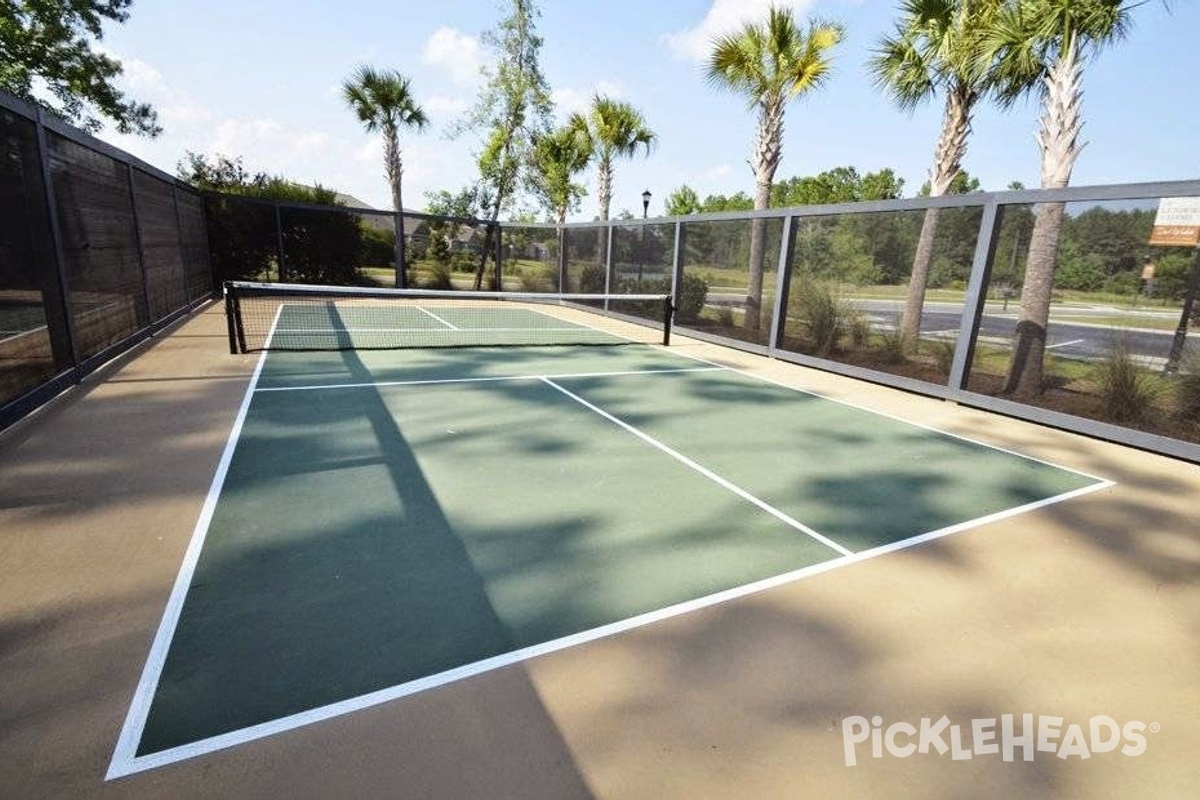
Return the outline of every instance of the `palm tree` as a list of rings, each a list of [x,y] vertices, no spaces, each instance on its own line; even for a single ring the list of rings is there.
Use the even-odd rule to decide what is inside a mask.
[[[711,85],[730,89],[746,96],[750,107],[759,109],[753,164],[755,179],[754,210],[762,210],[769,206],[772,181],[782,157],[783,120],[786,102],[822,85],[831,70],[829,52],[843,37],[841,25],[811,19],[806,30],[799,27],[791,10],[771,7],[764,22],[746,24],[741,31],[715,39],[707,67],[707,78]],[[766,236],[765,219],[756,219],[752,222],[749,273],[744,325],[748,329],[759,329]]]
[[[894,34],[883,38],[868,65],[877,87],[889,93],[900,107],[908,112],[939,93],[946,95],[941,130],[936,146],[929,184],[929,197],[938,197],[950,192],[956,176],[961,175],[974,106],[993,89],[996,74],[986,56],[985,37],[1004,0],[904,0]],[[901,320],[900,337],[906,349],[916,348],[939,214],[938,208],[927,209],[913,261],[905,307]]]
[[[656,144],[657,136],[648,126],[642,114],[630,104],[596,94],[586,115],[578,113],[573,114],[568,124],[583,136],[597,161],[597,191],[601,220],[608,220],[612,193],[613,163],[615,157],[632,158],[641,147],[647,156]]]
[[[584,132],[573,126],[568,125],[541,136],[535,137],[532,152],[533,182],[535,191],[554,214],[558,225],[564,225],[567,212],[578,206],[579,199],[586,194],[586,189],[573,181],[574,176],[586,168],[592,156],[591,144]]]
[[[996,56],[997,71],[1008,88],[1002,98],[1010,102],[1033,86],[1041,88],[1042,108],[1037,139],[1041,155],[1041,187],[1048,189],[1067,187],[1072,169],[1084,144],[1079,138],[1082,126],[1082,79],[1085,62],[1102,48],[1123,38],[1130,28],[1132,8],[1142,3],[1128,0],[1008,0],[988,40],[988,50]],[[1065,203],[1038,203],[1031,237],[1013,357],[1003,391],[1022,397],[1038,395],[1042,390],[1046,336],[1055,267]]]
[[[428,123],[427,116],[411,95],[410,79],[393,70],[379,71],[367,65],[359,67],[352,77],[343,83],[343,97],[369,132],[381,131],[383,135],[385,170],[390,185],[395,216],[396,286],[404,287],[406,269],[403,230],[402,180],[403,168],[398,134],[401,127],[423,129]]]

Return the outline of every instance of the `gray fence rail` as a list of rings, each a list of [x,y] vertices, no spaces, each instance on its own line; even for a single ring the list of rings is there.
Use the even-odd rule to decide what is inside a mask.
[[[678,306],[677,329],[696,338],[1200,463],[1200,328],[1200,249],[1148,244],[1159,200],[1169,197],[1200,197],[1200,181],[1169,182],[1002,192],[927,198],[565,225],[506,225],[506,239],[519,230],[527,241],[554,236],[558,285],[569,291],[646,291],[667,280]],[[1042,210],[1061,209],[1041,390],[1033,394],[1008,391],[1032,235]],[[922,230],[934,218],[927,291],[914,293],[921,317],[916,336],[905,340],[901,323],[910,294],[913,264]],[[762,292],[752,291],[751,257],[755,236],[760,238]]]
[[[470,288],[575,293],[672,293],[679,332],[755,353],[1090,435],[1200,463],[1200,349],[1189,334],[1200,321],[1200,251],[1190,247],[1159,247],[1148,244],[1156,210],[1162,197],[1200,197],[1200,180],[1006,192],[659,218],[552,224],[485,221],[200,193],[160,171],[5,95],[0,98],[0,395],[0,429],[202,302],[226,279],[454,288]],[[1054,273],[1039,392],[1010,392],[1032,239],[1047,247],[1043,217],[1058,219],[1053,229]],[[914,290],[914,261],[927,265],[924,291]],[[401,253],[408,271],[395,272]]]

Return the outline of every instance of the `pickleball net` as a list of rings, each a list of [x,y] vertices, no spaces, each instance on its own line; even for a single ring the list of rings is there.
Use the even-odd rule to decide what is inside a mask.
[[[659,294],[561,294],[390,289],[239,282],[224,283],[224,295],[231,352],[351,350],[496,346],[669,344],[672,314],[670,296]]]

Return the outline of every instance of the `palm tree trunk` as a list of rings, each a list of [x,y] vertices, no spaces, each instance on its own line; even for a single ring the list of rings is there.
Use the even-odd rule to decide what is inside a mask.
[[[1046,337],[1059,237],[1066,206],[1062,203],[1047,203],[1039,206],[1032,232],[1025,280],[1022,292],[1020,316],[1016,328],[1013,358],[1003,392],[1026,398],[1035,396],[1042,391]]]
[[[405,288],[407,271],[404,232],[402,194],[402,180],[403,168],[397,132],[394,128],[385,131],[384,139],[385,151],[385,167],[391,190],[394,213],[393,219],[394,227],[395,287]]]
[[[760,211],[769,208],[772,180],[781,158],[783,127],[784,97],[765,97],[760,103],[756,150],[754,163],[756,184],[755,188],[754,211]],[[762,321],[761,312],[766,244],[766,218],[754,218],[751,225],[751,232],[747,295],[745,301],[744,328],[750,331],[758,331]]]
[[[603,153],[598,164],[597,177],[597,194],[599,206],[599,217],[602,222],[609,219],[612,188],[612,176],[613,170],[611,156]],[[607,241],[608,227],[601,227],[597,234],[596,266],[606,272],[609,268],[606,262],[608,254]],[[605,285],[609,283],[606,278]]]
[[[603,155],[598,166],[598,200],[601,220],[608,220],[610,215],[610,209],[612,190],[613,167],[610,155]]]
[[[930,197],[942,196],[948,192],[955,177],[959,173],[970,129],[972,107],[976,99],[975,93],[958,84],[947,93],[942,130],[935,151],[935,159],[930,182]],[[906,351],[914,351],[918,342],[921,318],[932,260],[934,244],[940,209],[930,208],[926,212],[913,260],[905,306],[900,325],[900,338]]]
[[[753,218],[751,225],[749,268],[747,295],[745,301],[745,310],[744,327],[751,331],[758,331],[761,324],[761,308],[763,288],[767,220],[763,218]],[[760,210],[768,207],[771,186],[770,182],[756,181],[755,202],[755,210]]]
[[[1044,353],[1060,233],[1065,212],[1065,202],[1039,204],[1032,233],[1012,361],[1003,391],[1026,399],[1041,393],[1043,387]],[[1042,188],[1059,188],[1068,186],[1073,165],[1082,147],[1078,139],[1081,128],[1082,70],[1072,39],[1045,76],[1046,92],[1038,139],[1042,155]]]

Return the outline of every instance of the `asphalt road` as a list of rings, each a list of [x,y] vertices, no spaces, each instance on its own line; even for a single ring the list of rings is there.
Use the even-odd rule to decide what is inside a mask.
[[[1106,359],[1117,341],[1123,339],[1133,355],[1156,364],[1164,363],[1170,352],[1180,311],[1176,309],[1131,311],[1107,306],[1072,306],[1068,309],[1052,309],[1047,348],[1060,357],[1090,361]],[[1014,335],[1019,306],[1014,300],[1005,310],[1001,303],[988,303],[981,323],[980,340],[992,345],[1008,347]],[[961,327],[962,303],[928,302],[922,315],[921,332],[924,337],[956,335]],[[903,308],[903,300],[865,300],[849,298],[849,302],[867,314],[876,328],[888,329],[895,325]],[[1132,314],[1147,320],[1147,327],[1129,327],[1115,326],[1108,322],[1115,314]],[[708,302],[715,305],[740,304],[745,295],[733,293],[710,293]],[[1188,352],[1194,352],[1199,348],[1200,332],[1193,328],[1189,333]],[[1055,313],[1070,313],[1071,321],[1055,321]],[[1096,316],[1097,323],[1079,322],[1078,317]],[[1165,323],[1170,325],[1170,329],[1150,328]]]

